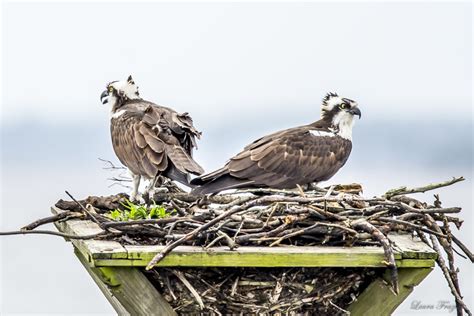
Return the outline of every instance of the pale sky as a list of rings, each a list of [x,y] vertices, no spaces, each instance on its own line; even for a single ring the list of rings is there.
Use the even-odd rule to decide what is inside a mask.
[[[80,120],[103,122],[109,111],[99,103],[99,96],[106,83],[133,74],[144,98],[191,113],[200,126],[217,124],[213,121],[230,115],[245,118],[249,112],[256,116],[276,115],[285,116],[300,112],[305,119],[309,114],[317,118],[321,99],[326,92],[333,91],[359,101],[364,115],[378,116],[465,117],[471,113],[472,59],[471,3],[414,3],[385,4],[381,3],[300,3],[254,4],[250,3],[208,4],[144,3],[140,4],[114,3],[51,4],[6,3],[3,15],[3,66],[4,98],[2,105],[4,120],[11,124],[33,119],[45,122]]]

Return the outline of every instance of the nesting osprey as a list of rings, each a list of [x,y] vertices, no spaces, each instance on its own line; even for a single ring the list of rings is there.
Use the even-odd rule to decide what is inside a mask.
[[[350,154],[352,147],[352,131],[354,115],[362,116],[356,101],[340,97],[334,93],[328,93],[323,100],[320,120],[311,124],[280,131],[261,138],[246,146],[243,151],[230,159],[225,166],[215,171],[196,178],[191,181],[192,184],[201,185],[191,192],[195,194],[207,194],[235,188],[267,187],[276,188],[294,188],[298,185],[303,185],[328,180],[344,165]]]
[[[157,177],[161,175],[189,186],[190,173],[199,175],[204,172],[201,166],[192,159],[192,151],[196,144],[195,138],[200,138],[200,133],[194,128],[192,119],[187,113],[179,114],[174,110],[143,100],[139,95],[138,88],[130,75],[126,81],[116,81],[109,83],[100,98],[103,104],[109,103],[111,107],[111,133],[113,148],[118,158],[131,172],[133,179],[133,187],[131,199],[136,199],[138,195],[138,189],[141,177],[151,181],[145,192],[149,192],[154,187]]]

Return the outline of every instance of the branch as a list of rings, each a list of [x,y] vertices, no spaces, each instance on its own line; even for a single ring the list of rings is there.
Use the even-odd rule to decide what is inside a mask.
[[[472,315],[470,311],[464,303],[453,282],[452,277],[447,267],[444,259],[442,256],[441,250],[439,246],[438,240],[433,235],[429,235],[432,243],[433,248],[438,254],[437,262],[441,269],[445,278],[447,281],[450,288],[451,292],[455,298],[456,302],[456,304],[461,306],[466,312],[468,315]]]
[[[67,191],[64,192],[74,201],[74,202],[78,204],[85,213],[90,217],[92,221],[98,225],[100,227],[101,227],[101,223],[91,214],[93,213],[91,213],[79,202]]]
[[[59,232],[43,230],[20,230],[18,231],[14,231],[0,232],[0,236],[18,235],[37,234],[51,235],[58,236],[69,239],[93,239],[97,237],[103,236],[107,236],[118,235],[118,234],[106,232],[104,231],[98,233],[87,235],[80,236],[63,233]]]
[[[350,223],[353,228],[362,230],[368,233],[370,233],[373,239],[379,241],[382,245],[386,257],[388,261],[385,263],[390,270],[391,274],[392,287],[397,296],[399,292],[398,277],[398,273],[394,255],[390,243],[388,239],[381,231],[371,224],[364,219],[359,219],[361,220],[356,220]]]
[[[21,228],[21,230],[32,230],[42,225],[55,222],[61,220],[65,219],[80,218],[84,216],[83,214],[73,212],[69,211],[65,211],[52,216],[50,216],[43,218],[37,220]]]
[[[395,196],[416,193],[423,193],[427,191],[451,185],[461,181],[465,181],[465,178],[461,176],[462,177],[455,177],[451,180],[445,181],[446,182],[435,183],[420,187],[412,188],[408,188],[405,186],[387,191],[384,195],[385,198],[388,199]]]

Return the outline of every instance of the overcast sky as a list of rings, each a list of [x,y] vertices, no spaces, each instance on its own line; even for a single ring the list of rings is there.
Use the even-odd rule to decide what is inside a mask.
[[[133,74],[143,97],[193,114],[198,124],[215,124],[214,119],[248,111],[255,116],[297,113],[318,116],[321,97],[328,91],[334,91],[359,101],[364,114],[376,117],[411,116],[460,118],[470,114],[472,50],[471,12],[469,3],[398,3],[394,4],[374,3],[333,3],[269,4],[233,3],[229,4],[121,3],[37,4],[8,2],[3,13],[3,59],[4,98],[2,107],[4,119],[10,124],[31,119],[56,122],[76,120],[101,121],[109,114],[99,102],[99,96],[106,83]]]

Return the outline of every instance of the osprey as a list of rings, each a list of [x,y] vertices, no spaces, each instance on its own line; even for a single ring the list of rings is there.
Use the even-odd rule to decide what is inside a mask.
[[[284,130],[263,137],[246,146],[243,151],[230,159],[225,166],[215,171],[193,179],[191,183],[200,186],[192,190],[192,194],[208,194],[235,188],[269,187],[281,189],[285,188],[289,189],[301,185],[328,180],[344,165],[350,154],[352,147],[352,131],[354,115],[362,116],[356,101],[340,97],[335,93],[328,93],[323,100],[320,120],[310,124]]]
[[[202,167],[192,159],[192,151],[196,144],[195,138],[200,138],[200,133],[194,128],[192,119],[187,113],[179,114],[174,110],[143,100],[139,95],[138,88],[130,75],[126,81],[114,81],[108,84],[105,91],[101,95],[102,104],[110,103],[111,107],[111,135],[113,148],[118,158],[131,172],[133,180],[133,189],[131,195],[132,201],[138,198],[138,188],[142,177],[150,181],[145,193],[150,193],[157,181],[157,177],[161,175],[189,186],[190,173],[197,175],[204,173]]]

